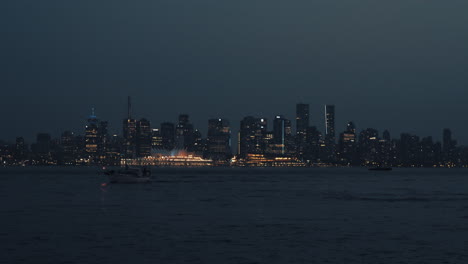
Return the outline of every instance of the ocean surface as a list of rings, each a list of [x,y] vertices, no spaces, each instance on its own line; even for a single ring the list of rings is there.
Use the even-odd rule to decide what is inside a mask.
[[[311,168],[307,169],[263,168],[153,169],[154,182],[147,184],[106,184],[106,177],[97,173],[98,168],[0,168],[0,263],[224,263],[373,263],[468,263],[468,169],[396,169],[390,172],[372,172],[362,168]]]

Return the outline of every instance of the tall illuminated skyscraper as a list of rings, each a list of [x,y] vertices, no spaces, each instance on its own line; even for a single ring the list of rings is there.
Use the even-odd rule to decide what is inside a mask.
[[[326,138],[330,143],[334,144],[335,142],[335,106],[333,105],[325,105],[325,128],[326,128],[325,132]]]
[[[129,95],[128,100],[128,114],[127,118],[123,120],[123,134],[124,140],[123,153],[126,159],[127,158],[134,158],[136,155],[136,120],[131,118],[131,98]]]
[[[274,152],[282,155],[286,154],[287,150],[288,146],[289,147],[288,143],[290,142],[291,134],[291,121],[287,119],[280,115],[277,115],[273,121],[273,134]]]
[[[247,116],[242,120],[240,124],[239,139],[239,149],[238,151],[241,157],[245,157],[249,154],[264,154],[265,152],[266,146],[264,138],[267,131],[267,120],[264,118],[256,118],[251,116]]]
[[[335,145],[336,141],[335,136],[335,106],[333,105],[325,105],[325,146],[324,153],[323,157],[326,162],[334,162],[336,157],[335,158],[336,150]]]
[[[98,144],[99,140],[98,135],[98,120],[94,112],[94,108],[93,107],[92,114],[89,116],[88,121],[88,125],[86,126],[85,133],[85,151],[88,157],[94,161],[97,155],[98,149]]]

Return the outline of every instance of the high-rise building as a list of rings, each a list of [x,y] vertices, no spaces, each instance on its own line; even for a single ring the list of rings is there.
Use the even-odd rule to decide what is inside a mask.
[[[451,130],[447,128],[443,130],[442,154],[444,163],[447,165],[454,163],[456,158],[455,155],[455,151],[457,143],[456,141],[452,139],[452,134]]]
[[[129,95],[128,100],[128,114],[127,118],[123,120],[123,136],[124,140],[123,153],[126,159],[127,158],[132,158],[136,157],[136,139],[137,135],[136,126],[136,120],[132,118],[131,117],[131,98]]]
[[[335,106],[333,105],[325,105],[325,126],[326,130],[325,131],[326,141],[327,141],[332,144],[335,144]]]
[[[159,128],[155,128],[153,129],[152,130],[152,136],[151,143],[152,149],[162,149],[163,147],[161,131]]]
[[[75,164],[75,160],[77,157],[77,148],[76,139],[74,133],[70,131],[64,131],[61,135],[62,157],[63,163],[66,165],[73,165]]]
[[[296,105],[296,138],[295,142],[296,148],[296,154],[300,159],[304,154],[304,153],[306,146],[306,139],[307,135],[306,135],[308,127],[309,127],[309,104],[304,104],[300,103]]]
[[[291,147],[291,140],[292,136],[291,131],[291,121],[287,119],[280,115],[277,115],[273,121],[273,138],[272,140],[273,144],[272,149],[274,154],[279,154],[283,155],[288,154]]]
[[[241,121],[239,135],[239,155],[244,158],[249,154],[264,154],[266,149],[265,140],[267,129],[267,120],[264,118],[255,118],[251,116],[247,116]]]
[[[168,150],[173,150],[175,147],[175,126],[173,123],[167,122],[165,122],[161,124],[161,131],[162,143],[163,149]]]
[[[101,121],[100,123],[99,121],[98,132],[98,150],[97,152],[99,160],[102,162],[106,159],[107,154],[109,150],[109,144],[108,123],[107,121]]]
[[[346,129],[340,136],[338,150],[338,157],[341,164],[348,165],[356,165],[357,159],[357,149],[356,130],[355,126],[353,122],[349,122]]]
[[[325,147],[324,160],[328,162],[334,162],[336,158],[336,148],[335,143],[336,145],[335,132],[335,106],[333,105],[325,105],[325,141],[324,139]]]
[[[309,126],[309,104],[304,104],[300,103],[296,105],[296,135],[305,135],[306,131]]]
[[[87,155],[87,159],[88,158],[94,162],[96,157],[97,157],[98,151],[99,138],[98,137],[98,120],[95,114],[93,109],[91,114],[88,119],[88,124],[85,129],[85,151]]]
[[[399,147],[399,156],[401,165],[406,167],[410,167],[419,166],[421,159],[420,146],[421,148],[420,140],[418,136],[406,133],[402,133],[400,138]]]
[[[146,157],[151,156],[151,151],[152,133],[149,120],[144,119],[142,119],[137,122],[137,138],[136,143],[137,157]]]
[[[359,145],[358,149],[362,164],[371,166],[378,165],[379,161],[379,138],[378,131],[372,128],[368,128],[360,132],[359,137]]]
[[[205,141],[203,140],[201,132],[197,129],[195,129],[193,133],[194,143],[192,152],[197,155],[203,155],[203,154],[205,150]]]
[[[175,133],[176,135],[176,148],[179,149],[184,149],[189,151],[193,151],[194,142],[193,131],[193,126],[189,121],[189,115],[185,114],[181,114],[180,116],[179,114],[178,124],[177,124]]]
[[[32,145],[32,150],[34,155],[34,159],[36,164],[48,164],[52,159],[52,152],[53,146],[50,134],[46,133],[38,133],[36,139],[36,143]]]
[[[317,129],[315,126],[311,126],[307,128],[306,133],[306,137],[304,145],[304,150],[302,155],[300,156],[303,160],[309,162],[307,163],[312,163],[319,162],[321,158],[322,139],[322,135]]]
[[[219,118],[221,119],[210,119],[208,122],[208,131],[206,143],[206,154],[205,156],[214,160],[227,160],[231,155],[231,132],[228,120]]]
[[[26,158],[27,148],[25,141],[23,137],[17,137],[16,140],[14,153],[14,157],[16,161],[22,161]]]

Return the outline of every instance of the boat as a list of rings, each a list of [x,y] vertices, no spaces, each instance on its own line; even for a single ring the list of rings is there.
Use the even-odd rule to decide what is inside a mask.
[[[151,172],[148,168],[144,167],[140,167],[130,168],[126,165],[125,169],[119,170],[108,170],[103,173],[109,176],[110,183],[147,183],[151,181]]]
[[[390,171],[393,169],[390,167],[371,167],[373,168],[369,168],[368,170],[373,171]]]

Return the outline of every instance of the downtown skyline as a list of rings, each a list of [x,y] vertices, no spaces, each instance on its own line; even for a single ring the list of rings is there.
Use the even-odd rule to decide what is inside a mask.
[[[154,157],[176,157],[181,153],[203,159],[200,164],[248,164],[258,166],[295,166],[300,165],[381,166],[468,166],[468,148],[462,146],[455,140],[451,130],[447,128],[443,129],[442,141],[434,140],[432,136],[421,136],[410,133],[391,134],[391,130],[380,131],[374,128],[358,128],[353,120],[348,121],[344,130],[337,128],[336,116],[340,113],[334,105],[324,105],[323,110],[324,121],[321,127],[310,122],[311,109],[309,104],[301,103],[296,104],[296,113],[294,119],[279,114],[272,117],[249,115],[240,120],[239,129],[235,129],[231,120],[221,117],[208,119],[207,133],[202,133],[198,127],[192,123],[189,114],[179,114],[178,121],[157,123],[143,117],[137,117],[132,113],[133,105],[130,95],[127,100],[127,113],[123,120],[121,133],[111,133],[109,122],[98,117],[93,107],[84,130],[78,131],[65,130],[58,138],[46,132],[36,133],[36,142],[30,142],[19,135],[14,143],[3,143],[0,152],[0,158],[5,165],[26,162],[30,165],[51,165],[55,164],[70,165],[78,164],[97,165],[136,164],[140,159],[153,156],[145,162],[153,162]]]

